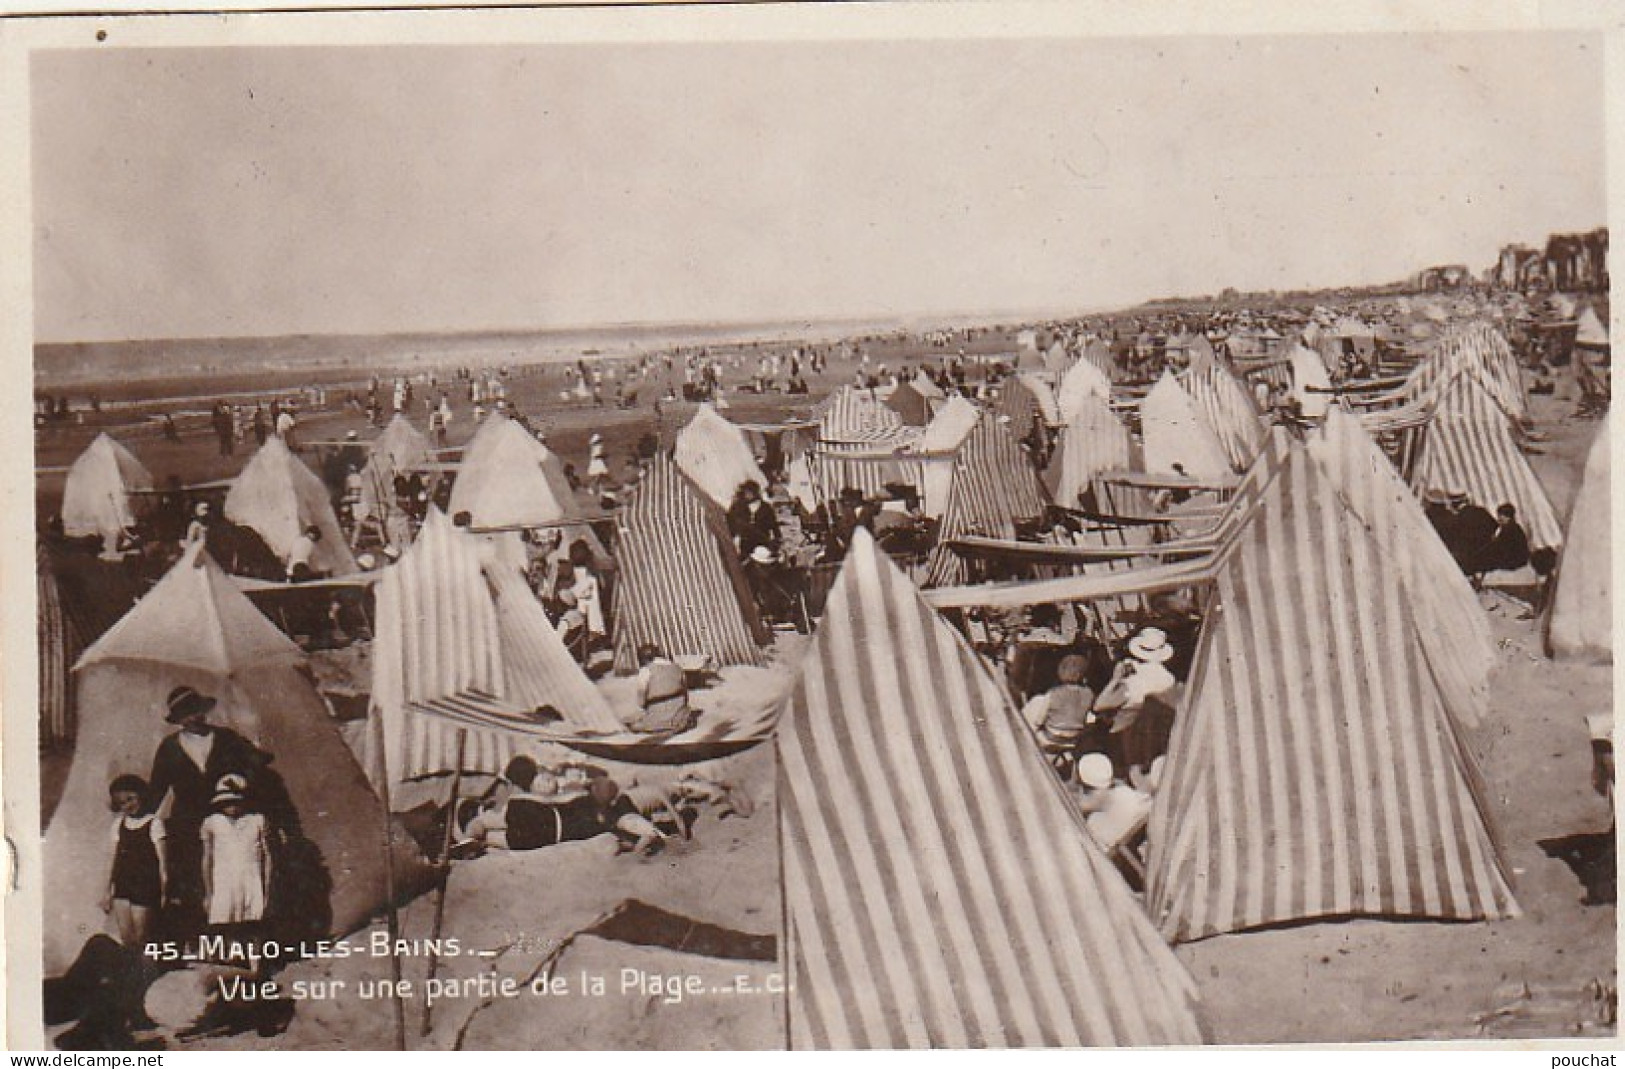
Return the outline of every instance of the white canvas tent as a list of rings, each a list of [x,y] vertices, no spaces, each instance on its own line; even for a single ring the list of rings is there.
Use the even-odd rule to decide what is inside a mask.
[[[725,509],[729,506],[738,487],[747,481],[754,481],[761,489],[767,486],[767,480],[743,431],[724,418],[710,404],[701,404],[691,420],[677,436],[672,455],[679,469],[713,501]]]
[[[225,515],[230,521],[255,530],[283,563],[287,563],[295,542],[306,527],[315,526],[322,534],[310,561],[314,571],[336,575],[351,574],[358,569],[331,505],[327,489],[319,477],[289,450],[281,437],[272,437],[262,446],[233,483],[225,501]]]
[[[175,686],[188,685],[219,700],[209,720],[233,730],[272,755],[308,837],[316,846],[332,883],[329,905],[335,934],[358,928],[386,899],[385,817],[363,774],[306,670],[304,655],[257,610],[201,548],[194,545],[146,596],[85,652],[76,665],[79,727],[76,747],[62,796],[44,836],[45,887],[49,889],[43,919],[45,975],[60,974],[107,919],[98,907],[112,818],[107,809],[108,784],[124,772],[147,776],[159,741],[173,729],[164,722],[166,697]],[[394,845],[403,861],[417,856],[402,837]]]
[[[1183,473],[1194,478],[1229,477],[1231,466],[1224,446],[1192,398],[1179,383],[1172,373],[1166,371],[1140,404],[1140,411],[1145,470],[1150,473],[1171,474],[1182,468]]]
[[[954,459],[960,446],[975,427],[980,416],[979,410],[971,402],[956,394],[944,403],[914,445],[914,450],[921,458],[922,481],[921,490],[922,509],[927,516],[938,517],[947,509],[955,466]]]
[[[106,551],[111,552],[116,546],[120,533],[136,524],[140,501],[131,494],[151,491],[154,487],[152,475],[127,448],[103,432],[97,436],[69,468],[64,488],[61,512],[63,531],[69,537],[101,537]]]
[[[1610,435],[1611,418],[1604,418],[1591,447],[1569,519],[1567,535],[1557,574],[1547,636],[1548,652],[1556,658],[1606,664],[1612,664],[1611,532]]]

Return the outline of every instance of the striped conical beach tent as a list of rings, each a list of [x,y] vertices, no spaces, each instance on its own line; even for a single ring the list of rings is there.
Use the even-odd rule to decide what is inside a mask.
[[[1216,557],[1216,596],[1193,667],[1190,699],[1178,722],[1151,817],[1147,907],[1162,933],[1173,942],[1291,921],[1354,915],[1472,920],[1513,917],[1518,911],[1483,808],[1476,765],[1427,665],[1410,597],[1377,540],[1359,523],[1305,449],[1292,446],[1252,515]]]
[[[658,456],[638,483],[619,518],[614,623],[617,670],[627,672],[637,670],[636,648],[648,642],[657,645],[669,656],[708,655],[718,665],[760,665],[765,661],[760,647],[770,638],[761,622],[720,511],[668,459]]]
[[[1308,438],[1308,449],[1344,501],[1376,541],[1386,565],[1395,570],[1409,597],[1428,662],[1452,711],[1469,723],[1476,723],[1488,708],[1488,676],[1496,661],[1495,643],[1486,619],[1469,584],[1415,498],[1360,425],[1358,418],[1333,408],[1322,428]]]
[[[39,675],[38,687],[40,706],[39,729],[41,747],[54,748],[71,742],[74,736],[73,681],[70,669],[83,649],[78,627],[64,607],[51,553],[42,540],[36,543],[37,625]]]
[[[927,586],[952,585],[966,581],[967,573],[962,557],[941,543],[969,534],[1008,539],[1016,538],[1016,523],[1041,517],[1047,503],[1046,494],[1028,453],[1001,422],[994,418],[982,418],[977,422],[957,454],[947,509],[940,524],[939,545],[933,552],[925,582]]]
[[[834,501],[847,486],[862,491],[869,496],[884,496],[886,483],[897,482],[919,485],[919,465],[899,455],[917,439],[921,429],[907,426],[900,415],[870,393],[848,386],[831,395],[815,412],[819,419],[818,439],[809,459],[809,469],[821,500]]]
[[[1093,841],[1005,695],[964,642],[920,597],[908,579],[859,531],[780,721],[778,791],[787,934],[789,1046],[806,1049],[1200,1044],[1191,978],[1156,933],[1112,865]]]
[[[399,562],[386,569],[377,587],[371,716],[378,718],[377,730],[367,732],[365,766],[374,780],[387,775],[391,783],[456,769],[461,748],[463,770],[499,774],[513,756],[526,750],[532,734],[545,723],[534,712],[544,705],[556,709],[564,727],[609,732],[621,727],[607,703],[573,659],[518,572],[500,565],[487,568],[482,540],[455,528],[439,509],[431,509],[418,538]],[[459,747],[459,728],[466,736]]]
[[[1475,375],[1459,374],[1445,386],[1425,435],[1411,483],[1419,495],[1429,490],[1466,493],[1472,501],[1493,512],[1501,503],[1513,503],[1532,547],[1560,547],[1564,535],[1551,502],[1518,444],[1516,424]]]
[[[1128,430],[1099,396],[1091,394],[1077,399],[1045,473],[1045,481],[1056,503],[1072,508],[1078,507],[1080,495],[1089,489],[1095,476],[1103,471],[1126,469],[1131,465],[1132,441]],[[1073,369],[1091,367],[1082,361]]]
[[[1054,392],[1046,382],[1035,373],[1019,373],[1005,381],[992,411],[1007,419],[1010,430],[1018,440],[1026,441],[1032,433],[1035,425],[1045,427],[1057,425],[1062,421]]]
[[[1263,445],[1266,429],[1251,395],[1228,370],[1209,359],[1201,369],[1194,368],[1179,377],[1180,384],[1192,399],[1223,446],[1232,469],[1238,472],[1246,471]]]

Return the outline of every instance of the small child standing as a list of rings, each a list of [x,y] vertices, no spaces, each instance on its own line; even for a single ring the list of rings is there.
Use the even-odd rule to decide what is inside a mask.
[[[255,922],[263,918],[269,896],[272,863],[267,825],[264,815],[250,810],[245,795],[247,783],[240,775],[226,775],[219,781],[213,801],[215,812],[204,821],[201,829],[204,889],[209,924],[216,925]]]
[[[102,908],[112,916],[119,942],[126,948],[139,951],[150,938],[155,911],[161,906],[166,880],[164,857],[164,826],[151,807],[147,782],[135,775],[119,775],[109,785],[109,808],[117,815],[111,827],[112,856]]]

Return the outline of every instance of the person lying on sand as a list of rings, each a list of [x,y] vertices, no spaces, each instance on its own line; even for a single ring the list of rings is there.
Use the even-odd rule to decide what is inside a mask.
[[[506,799],[474,816],[462,830],[457,847],[483,844],[509,850],[530,850],[565,842],[601,838],[616,853],[630,850],[647,857],[666,843],[666,837],[649,819],[641,815],[633,803],[607,775],[589,779],[586,793],[572,796],[561,793],[554,777],[540,777],[537,764],[523,755],[510,762],[504,778],[514,787]]]

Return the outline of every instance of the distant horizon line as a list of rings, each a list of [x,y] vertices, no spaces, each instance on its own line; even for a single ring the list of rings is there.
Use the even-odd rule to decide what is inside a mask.
[[[294,331],[260,334],[173,335],[118,338],[33,341],[34,348],[109,345],[134,345],[159,342],[224,342],[281,340],[285,339],[431,338],[519,335],[578,334],[618,331],[709,330],[890,324],[901,327],[928,326],[933,322],[962,322],[995,323],[1029,319],[1096,315],[1148,305],[1155,301],[1181,298],[1152,298],[1120,306],[1073,309],[1042,308],[997,310],[986,312],[928,312],[918,313],[748,319],[687,320],[636,320],[544,326],[459,327],[366,331],[362,330]]]

